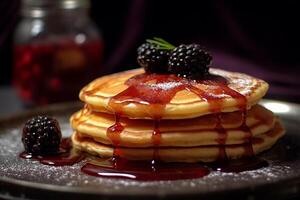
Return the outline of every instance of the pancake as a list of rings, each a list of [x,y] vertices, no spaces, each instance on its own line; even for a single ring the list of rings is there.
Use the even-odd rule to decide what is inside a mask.
[[[227,112],[231,112],[243,109],[248,109],[259,101],[264,96],[268,89],[268,84],[262,80],[241,73],[231,72],[213,68],[210,68],[210,75],[203,80],[197,81],[191,81],[172,75],[144,74],[143,69],[137,69],[101,77],[93,81],[81,90],[80,95],[80,99],[90,106],[92,110],[100,112],[115,114],[116,113],[122,116],[134,119],[181,119],[194,118],[212,113]]]
[[[91,138],[84,138],[80,136],[80,133],[76,132],[72,135],[72,141],[75,148],[103,158],[117,156],[131,160],[152,160],[154,153],[161,160],[167,162],[196,162],[200,161],[207,162],[211,162],[216,160],[220,158],[220,152],[225,151],[228,159],[235,159],[243,157],[249,154],[249,149],[254,150],[250,154],[252,156],[257,154],[270,148],[276,143],[276,141],[284,135],[284,129],[282,125],[279,121],[276,121],[274,128],[269,131],[265,133],[252,138],[251,143],[238,145],[214,146],[216,145],[209,146],[191,147],[179,148],[181,147],[163,148],[128,148],[118,147],[117,149],[112,146],[107,145],[97,142]]]
[[[155,146],[170,147],[188,147],[208,145],[218,145],[222,139],[222,144],[240,144],[245,143],[249,136],[254,137],[265,133],[274,127],[275,117],[272,112],[259,105],[254,105],[247,113],[246,118],[246,124],[249,128],[249,130],[242,127],[244,118],[243,113],[239,111],[228,113],[221,113],[218,119],[215,114],[213,114],[191,119],[175,120],[163,120],[159,121],[160,140],[158,144],[153,141],[153,134],[155,127],[155,122],[151,120],[147,120],[122,118],[119,121],[124,128],[121,132],[117,133],[118,137],[118,146],[123,147],[151,147]],[[114,141],[107,134],[108,129],[115,124],[115,116],[107,113],[99,113],[91,111],[89,107],[85,106],[82,110],[74,114],[71,118],[71,124],[73,129],[81,133],[82,137],[89,137],[98,142],[109,145],[114,145]],[[219,122],[226,132],[225,138],[216,127],[217,127]]]

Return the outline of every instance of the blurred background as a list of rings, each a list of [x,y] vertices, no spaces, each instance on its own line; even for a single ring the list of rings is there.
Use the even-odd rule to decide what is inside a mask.
[[[90,0],[0,0],[0,97],[1,101],[0,116],[26,108],[56,102],[76,100],[80,88],[95,77],[110,73],[138,67],[136,60],[136,49],[146,38],[161,37],[176,45],[183,43],[198,43],[204,45],[213,55],[213,66],[229,70],[244,72],[263,79],[270,83],[270,90],[266,98],[300,102],[299,31],[298,27],[300,16],[299,8],[296,1],[234,1],[216,0],[204,1],[180,0],[176,1],[166,0],[114,0],[104,1]]]

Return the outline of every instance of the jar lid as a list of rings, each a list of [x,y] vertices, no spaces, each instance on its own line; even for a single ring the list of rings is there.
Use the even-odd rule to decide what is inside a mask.
[[[23,16],[39,17],[43,17],[47,15],[51,10],[56,9],[68,9],[87,8],[87,10],[90,6],[90,0],[22,0],[21,12]]]

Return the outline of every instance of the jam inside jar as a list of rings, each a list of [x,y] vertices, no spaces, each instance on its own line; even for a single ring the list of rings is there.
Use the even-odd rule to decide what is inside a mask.
[[[16,45],[14,51],[15,58],[14,75],[14,84],[25,103],[32,104],[37,104],[41,105],[56,102],[76,100],[80,89],[92,79],[99,75],[101,68],[101,58],[103,45],[101,40],[94,40],[79,45],[75,43],[69,42],[37,44],[32,44]]]

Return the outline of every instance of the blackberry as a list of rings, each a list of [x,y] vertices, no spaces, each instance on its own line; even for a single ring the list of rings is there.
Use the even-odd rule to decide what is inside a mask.
[[[167,73],[168,71],[168,60],[170,52],[175,47],[166,41],[160,38],[155,38],[152,40],[148,39],[146,43],[142,44],[137,50],[137,61],[140,66],[144,68],[147,73]]]
[[[165,73],[167,72],[168,64],[169,51],[165,50],[159,50],[157,45],[149,43],[143,43],[138,49],[138,54],[137,61],[139,65],[143,67],[147,73]]]
[[[208,70],[209,70],[208,66],[210,63],[212,59],[211,55],[203,49],[200,45],[196,44],[192,44],[186,45],[182,44],[174,49],[171,53],[168,62],[169,68],[168,66],[168,71],[171,73],[176,74],[179,76],[195,79],[200,78],[208,74]]]
[[[62,137],[60,128],[57,120],[46,116],[37,116],[27,121],[23,129],[22,139],[25,149],[26,152],[31,153],[34,155],[40,155],[53,154],[58,152],[61,140]]]

